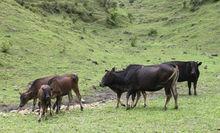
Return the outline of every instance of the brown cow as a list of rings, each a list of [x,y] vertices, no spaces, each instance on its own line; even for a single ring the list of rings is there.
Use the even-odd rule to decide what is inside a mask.
[[[20,110],[29,100],[33,99],[33,106],[32,111],[34,111],[37,100],[38,89],[39,90],[41,86],[42,85],[47,84],[50,79],[54,77],[55,76],[48,76],[50,77],[45,77],[37,79],[32,82],[31,81],[28,85],[28,90],[26,92],[22,93],[20,93],[20,104],[18,109]]]
[[[69,101],[67,108],[69,108],[70,103],[72,99],[71,89],[72,90],[73,90],[78,98],[81,109],[82,111],[83,109],[83,108],[81,100],[81,96],[79,91],[78,82],[78,76],[75,74],[68,74],[70,75],[57,76],[48,81],[48,86],[49,84],[52,89],[52,97],[55,98],[55,97],[57,98],[56,103],[55,103],[57,107],[56,112],[57,113],[59,112],[62,98],[62,96],[68,95]]]
[[[39,107],[40,111],[39,113],[39,117],[38,121],[40,122],[42,118],[42,116],[45,116],[45,120],[46,119],[46,115],[48,107],[50,108],[50,115],[52,115],[51,108],[51,95],[52,97],[51,91],[51,87],[48,85],[42,85],[39,90],[37,96],[39,100]]]

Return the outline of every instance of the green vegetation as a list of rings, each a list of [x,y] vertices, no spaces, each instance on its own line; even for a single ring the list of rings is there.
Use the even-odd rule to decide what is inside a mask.
[[[93,0],[87,1],[73,0],[0,0],[0,7],[0,100],[0,104],[18,104],[19,100],[19,96],[18,92],[26,90],[27,83],[39,77],[50,75],[69,73],[78,73],[80,80],[80,90],[83,95],[91,94],[92,85],[97,86],[104,73],[104,69],[109,69],[113,67],[122,68],[132,63],[145,64],[155,64],[171,60],[196,60],[204,62],[200,68],[201,74],[198,87],[198,96],[187,96],[188,91],[185,83],[178,83],[179,99],[179,110],[173,110],[173,99],[170,103],[167,111],[163,113],[162,108],[164,103],[163,96],[159,95],[156,99],[150,100],[148,108],[144,109],[142,104],[132,110],[126,112],[124,108],[114,109],[115,103],[111,102],[97,108],[91,109],[86,108],[84,112],[76,110],[55,115],[48,120],[39,124],[35,115],[31,114],[26,116],[10,113],[0,114],[0,132],[13,132],[17,131],[36,132],[51,132],[55,131],[68,132],[75,131],[84,132],[159,132],[179,132],[183,131],[188,132],[217,132],[220,127],[220,92],[219,88],[220,84],[220,58],[212,55],[215,54],[220,54],[220,2],[215,0],[206,1],[199,5],[198,9],[192,11],[193,4],[188,0],[144,0],[121,0],[120,2],[113,0]]]

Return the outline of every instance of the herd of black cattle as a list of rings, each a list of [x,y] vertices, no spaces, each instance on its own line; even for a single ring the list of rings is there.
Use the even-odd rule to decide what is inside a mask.
[[[106,86],[113,90],[117,95],[117,106],[118,108],[120,103],[122,106],[126,106],[126,109],[132,108],[136,106],[141,95],[141,92],[144,98],[144,106],[146,106],[146,91],[154,92],[160,90],[164,88],[166,96],[166,99],[164,107],[165,111],[167,109],[167,105],[171,97],[173,96],[175,101],[175,109],[178,109],[178,105],[177,101],[178,95],[176,88],[177,81],[178,82],[188,81],[189,95],[191,95],[191,85],[193,82],[194,91],[194,95],[197,95],[196,88],[198,79],[200,73],[198,68],[203,62],[187,61],[173,61],[155,65],[140,65],[134,64],[127,66],[124,70],[116,71],[114,67],[110,70],[111,71],[107,70],[100,83],[101,88]],[[37,100],[39,100],[38,105],[40,110],[39,113],[39,117],[38,121],[41,121],[42,116],[46,114],[49,107],[50,113],[52,116],[51,108],[56,109],[56,113],[58,113],[60,109],[61,105],[62,97],[68,95],[69,102],[67,108],[68,110],[71,100],[72,102],[72,90],[74,91],[78,99],[81,109],[83,109],[80,92],[79,91],[78,83],[79,77],[75,74],[67,74],[63,75],[58,75],[40,78],[35,80],[28,85],[28,90],[25,92],[20,94],[20,100],[19,111],[29,100],[33,99],[33,106],[32,111],[34,111]],[[123,92],[127,92],[126,97],[126,104],[123,104],[120,100],[121,96]],[[52,108],[51,104],[51,98],[57,98]],[[128,102],[131,95],[132,100],[132,104],[130,106]]]

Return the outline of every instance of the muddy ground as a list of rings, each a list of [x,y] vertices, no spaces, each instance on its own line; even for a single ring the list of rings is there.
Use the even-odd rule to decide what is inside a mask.
[[[89,107],[93,107],[98,106],[104,104],[109,101],[112,100],[116,99],[116,93],[114,93],[111,89],[107,88],[105,88],[101,90],[94,89],[90,94],[92,95],[87,95],[82,97],[84,106],[85,108]],[[0,104],[0,112],[16,112],[18,107],[19,103],[15,104]],[[26,111],[27,112],[31,111],[32,105],[32,100],[30,100],[27,105],[26,105],[21,109]],[[76,107],[78,108],[78,105],[77,100],[74,94],[73,95],[73,102],[71,104],[70,109],[72,109]],[[65,109],[68,102],[67,97],[67,96],[63,98],[62,104],[63,106],[61,108]],[[150,93],[150,96],[148,93],[148,99],[152,99],[153,98],[159,93],[163,93],[163,89],[155,94]],[[122,96],[121,100],[124,102],[125,100],[125,92]],[[55,100],[52,100],[52,104],[54,101]],[[37,108],[36,111],[38,110]],[[116,103],[116,100],[115,101]]]

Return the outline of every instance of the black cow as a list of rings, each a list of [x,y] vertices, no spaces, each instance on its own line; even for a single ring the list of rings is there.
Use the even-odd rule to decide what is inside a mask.
[[[128,87],[126,85],[125,81],[126,81],[125,77],[130,77],[132,74],[127,70],[130,70],[137,69],[139,65],[131,65],[125,69],[121,71],[115,71],[115,67],[114,69],[113,67],[111,71],[106,70],[106,74],[104,75],[100,84],[101,87],[103,87],[107,86],[117,94],[117,104],[116,108],[118,108],[120,103],[122,106],[126,106],[120,100],[122,93],[126,92],[128,91]],[[132,107],[135,107],[137,104],[137,100],[134,105],[134,101],[135,99],[136,93],[129,94],[132,95]],[[144,106],[146,106],[146,95],[145,91],[142,91],[142,94],[144,98]],[[140,92],[138,92],[138,97],[140,94]]]
[[[182,82],[186,81],[188,82],[189,94],[190,96],[191,94],[191,83],[193,83],[194,89],[194,95],[197,95],[196,89],[197,85],[197,82],[200,74],[199,67],[202,63],[203,62],[187,61],[170,61],[172,62],[167,62],[164,64],[174,64],[178,66],[179,70],[179,75],[178,82]]]
[[[173,94],[175,102],[175,109],[177,109],[178,108],[177,99],[178,96],[176,88],[176,84],[179,74],[178,68],[176,65],[168,64],[159,64],[161,65],[142,66],[142,67],[137,69],[136,71],[132,73],[132,78],[131,78],[126,82],[129,83],[129,90],[126,97],[127,99],[126,103],[127,107],[127,109],[129,108],[128,103],[129,98],[130,94],[138,91],[153,91],[151,92],[157,91],[163,88],[165,88],[166,100],[164,107],[165,111],[167,109],[167,105],[169,101]]]
[[[175,102],[175,106],[176,110],[178,108],[177,99],[178,96],[176,88],[176,84],[178,77],[179,74],[178,69],[176,65],[166,64],[162,64],[160,65],[145,66],[141,65],[130,65],[124,70],[124,74],[118,75],[117,74],[114,70],[109,71],[103,78],[101,84],[104,85],[108,85],[112,83],[116,83],[121,85],[128,89],[128,92],[126,98],[127,98],[126,105],[128,110],[129,107],[128,102],[130,95],[141,91],[157,91],[163,88],[165,88],[165,92],[167,97],[166,100],[164,108],[166,111],[167,107],[166,107],[172,95],[173,94]]]

